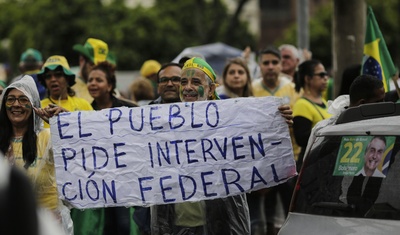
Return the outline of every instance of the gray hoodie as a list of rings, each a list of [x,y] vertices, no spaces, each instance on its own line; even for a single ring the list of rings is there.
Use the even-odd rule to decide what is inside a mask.
[[[17,89],[22,92],[24,93],[24,95],[28,97],[33,107],[40,108],[41,108],[41,106],[40,97],[34,79],[30,76],[25,74],[22,78],[12,83],[4,89],[4,90],[0,98],[0,101],[2,101],[5,94],[8,93],[8,90],[13,89]],[[34,119],[34,130],[37,135],[42,128],[43,123],[40,117],[33,111]]]

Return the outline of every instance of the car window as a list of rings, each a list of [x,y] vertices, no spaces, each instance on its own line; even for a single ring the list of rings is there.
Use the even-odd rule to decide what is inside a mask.
[[[321,136],[322,140],[314,142],[319,144],[312,148],[304,163],[298,179],[290,211],[319,215],[365,218],[388,219],[400,220],[400,136]]]

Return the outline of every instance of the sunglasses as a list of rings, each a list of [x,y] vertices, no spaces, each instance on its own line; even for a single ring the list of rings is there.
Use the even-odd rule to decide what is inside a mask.
[[[174,77],[162,77],[159,79],[159,83],[162,84],[166,84],[170,81],[175,84],[179,84],[181,80],[181,78],[177,76],[172,76]]]
[[[17,99],[20,104],[21,105],[25,105],[29,103],[30,103],[30,101],[28,97],[24,96],[17,97],[13,96],[7,96],[5,101],[7,105],[11,105],[15,103],[15,102]]]
[[[319,73],[314,73],[313,76],[319,76],[320,78],[324,78],[328,76],[328,73],[326,72],[321,72]]]
[[[57,71],[53,73],[47,73],[44,75],[44,79],[49,79],[53,77],[54,76],[56,78],[60,78],[64,76],[64,73],[60,71]]]

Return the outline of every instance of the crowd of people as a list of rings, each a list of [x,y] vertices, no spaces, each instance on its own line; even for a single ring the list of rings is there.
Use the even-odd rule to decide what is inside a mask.
[[[252,77],[245,57],[229,58],[220,78],[203,56],[181,58],[178,64],[171,62],[162,64],[154,60],[149,60],[144,63],[140,71],[141,76],[132,83],[129,96],[125,98],[117,88],[115,56],[110,52],[106,42],[90,37],[83,45],[78,44],[73,47],[79,57],[79,72],[75,75],[71,70],[67,59],[61,55],[52,55],[43,62],[42,55],[38,50],[30,48],[21,55],[20,69],[22,74],[12,79],[9,85],[0,80],[1,103],[0,114],[0,151],[9,164],[23,171],[30,178],[38,205],[51,213],[66,234],[86,235],[125,234],[253,234],[276,234],[280,225],[279,211],[284,217],[288,214],[294,183],[294,179],[270,188],[225,198],[196,202],[190,202],[144,207],[116,207],[80,210],[72,208],[60,199],[57,191],[49,119],[58,113],[86,110],[98,110],[117,107],[136,107],[144,105],[164,104],[250,97],[276,96],[282,98],[283,104],[278,108],[289,127],[294,157],[299,171],[309,142],[315,139],[315,130],[322,126],[334,124],[339,113],[346,107],[367,103],[384,101],[385,95],[381,82],[376,77],[357,74],[347,78],[357,84],[347,89],[350,94],[336,98],[341,108],[336,113],[329,110],[326,94],[330,87],[330,78],[322,62],[311,58],[310,52],[301,62],[298,48],[285,44],[278,48],[268,47],[258,52],[259,78]],[[40,230],[37,226],[32,225],[32,229]],[[37,221],[36,217],[32,215],[32,220]]]

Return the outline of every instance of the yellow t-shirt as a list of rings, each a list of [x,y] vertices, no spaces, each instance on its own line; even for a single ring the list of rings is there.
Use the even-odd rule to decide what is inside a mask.
[[[281,97],[285,99],[285,103],[290,105],[292,109],[294,104],[300,96],[300,94],[296,92],[294,87],[294,83],[285,77],[279,77],[279,83],[277,87],[273,90],[268,89],[263,83],[263,82],[262,78],[257,80],[253,81],[252,85],[253,91],[253,95],[256,97],[272,96]]]
[[[33,183],[35,191],[37,194],[39,204],[45,208],[52,210],[56,209],[58,205],[58,198],[56,182],[55,175],[54,160],[52,151],[50,146],[50,131],[47,129],[43,129],[45,130],[40,131],[37,137],[37,158],[25,171],[24,167],[25,163],[23,159],[22,152],[22,138],[13,139],[11,145],[14,164],[18,167],[22,169],[26,173]]]
[[[323,98],[323,103],[325,104],[325,108],[322,107],[311,102],[304,98],[300,98],[295,104],[293,110],[293,115],[294,117],[299,116],[301,116],[311,121],[312,123],[312,127],[313,127],[320,121],[328,118],[332,116],[332,114],[328,113],[327,102]]]
[[[71,112],[76,111],[93,110],[92,106],[85,99],[79,98],[75,96],[68,96],[66,100],[51,100],[48,98],[42,99],[41,104],[42,108],[46,107],[50,104],[55,104]],[[50,127],[48,123],[44,122],[44,128],[48,128]]]
[[[285,103],[290,105],[292,110],[295,103],[301,95],[302,91],[300,93],[296,93],[294,83],[284,76],[279,76],[279,84],[277,88],[273,91],[269,90],[263,83],[261,78],[256,80],[252,82],[253,94],[256,97],[272,96],[281,97],[285,99]],[[297,144],[295,140],[294,135],[293,128],[290,128],[290,134],[292,145],[294,155],[294,159],[297,160],[301,149]]]

